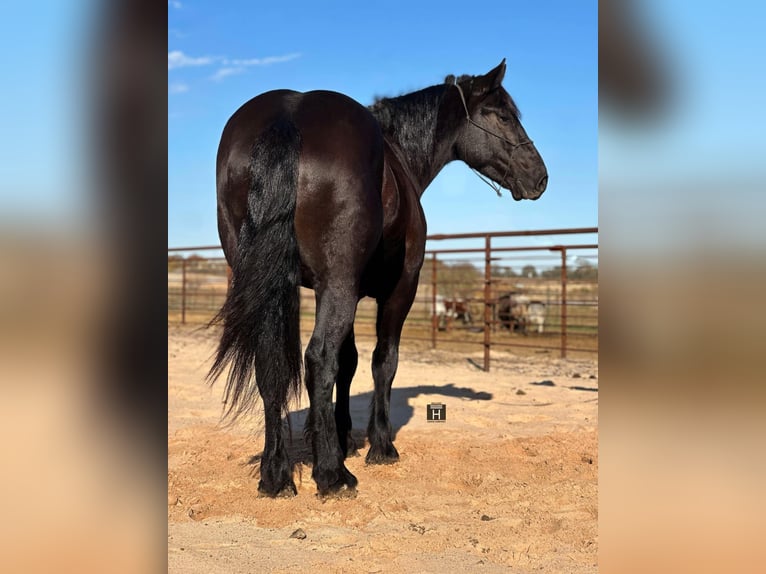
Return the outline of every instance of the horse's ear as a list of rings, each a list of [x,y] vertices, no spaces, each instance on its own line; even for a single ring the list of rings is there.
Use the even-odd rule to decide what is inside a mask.
[[[474,96],[483,97],[501,86],[506,70],[505,58],[504,57],[500,64],[494,68],[485,75],[476,77],[473,83],[472,93]]]

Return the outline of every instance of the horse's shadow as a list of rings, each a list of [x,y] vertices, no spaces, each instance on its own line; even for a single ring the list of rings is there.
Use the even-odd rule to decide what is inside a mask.
[[[415,414],[415,408],[409,404],[409,400],[423,394],[471,400],[492,400],[493,394],[464,387],[457,387],[453,384],[445,385],[423,385],[400,388],[392,387],[390,403],[390,418],[394,439],[399,430],[409,422]],[[288,454],[292,462],[306,464],[312,462],[311,446],[304,439],[303,432],[309,409],[304,408],[289,414],[285,421],[286,429]],[[357,448],[361,449],[367,445],[367,435],[366,430],[369,417],[369,408],[373,395],[373,390],[365,393],[351,396],[349,402],[352,425],[351,435]],[[259,468],[262,452],[250,458],[248,463]]]

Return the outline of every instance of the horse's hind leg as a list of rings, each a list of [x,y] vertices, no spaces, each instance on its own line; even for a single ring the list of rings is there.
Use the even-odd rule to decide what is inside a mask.
[[[404,321],[414,299],[417,286],[417,276],[410,279],[403,277],[390,296],[384,301],[378,301],[378,313],[376,329],[378,341],[372,359],[372,368],[374,383],[374,393],[371,406],[371,414],[368,426],[368,436],[370,447],[365,461],[370,464],[383,464],[396,462],[400,457],[393,443],[393,433],[390,421],[390,397],[392,384],[398,365],[399,342]]]
[[[285,444],[281,406],[286,398],[275,394],[287,391],[286,387],[283,391],[259,385],[259,390],[264,404],[265,426],[265,445],[261,460],[260,479],[258,489],[259,495],[273,497],[289,497],[297,494],[297,490],[292,478],[292,469]]]
[[[352,423],[350,415],[349,397],[351,383],[358,364],[358,354],[355,343],[353,327],[341,346],[339,357],[339,367],[337,379],[336,395],[335,418],[339,443],[344,457],[358,454],[356,445],[351,436]]]
[[[357,300],[355,291],[341,288],[327,288],[317,292],[317,312],[315,328],[307,348],[305,357],[306,371],[306,384],[310,400],[310,409],[306,430],[311,439],[313,455],[313,467],[312,474],[321,496],[355,491],[357,480],[344,465],[344,455],[339,442],[332,404],[333,387],[339,374],[339,359],[341,347],[352,329]]]

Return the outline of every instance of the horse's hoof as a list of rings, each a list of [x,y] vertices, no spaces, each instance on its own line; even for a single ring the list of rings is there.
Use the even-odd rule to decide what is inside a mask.
[[[337,490],[330,489],[317,492],[316,496],[321,499],[328,499],[332,498],[345,499],[353,499],[357,497],[357,492],[356,488],[343,483]]]
[[[317,483],[318,491],[317,496],[321,498],[333,497],[342,498],[356,498],[356,488],[358,481],[356,477],[344,467],[340,471],[340,476],[331,482],[321,478],[318,480],[316,474],[314,478]],[[338,474],[332,473],[336,476]]]
[[[261,482],[258,488],[258,498],[291,498],[297,495],[297,488],[292,480],[288,483],[278,489],[269,489]]]
[[[383,449],[374,449],[371,447],[366,457],[366,464],[393,464],[399,461],[399,455],[396,449],[393,445],[389,445],[389,448]]]

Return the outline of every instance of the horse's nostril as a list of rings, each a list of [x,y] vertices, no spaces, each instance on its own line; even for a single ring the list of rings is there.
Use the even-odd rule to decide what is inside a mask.
[[[542,191],[544,191],[547,185],[548,181],[548,177],[547,175],[540,179],[540,180],[537,185],[537,190]]]

